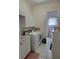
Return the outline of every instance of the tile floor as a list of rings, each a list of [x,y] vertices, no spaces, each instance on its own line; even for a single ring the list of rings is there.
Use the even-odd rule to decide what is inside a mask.
[[[32,52],[28,55],[29,56],[24,59],[52,59],[52,51],[48,48],[50,48],[51,40],[50,38],[47,38],[47,43],[45,44],[41,43],[41,44],[37,50],[36,49],[36,53],[34,52]]]
[[[49,42],[49,38],[48,37],[48,42],[45,44],[42,43],[39,47],[36,52],[40,54],[39,55],[38,59],[52,59],[52,53],[50,52],[53,52],[49,50],[51,49],[48,49],[50,41]]]

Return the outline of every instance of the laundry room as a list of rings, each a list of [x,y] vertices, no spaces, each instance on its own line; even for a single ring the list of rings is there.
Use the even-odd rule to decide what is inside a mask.
[[[79,59],[79,10],[78,3],[79,5],[79,0],[0,0],[0,59]]]
[[[59,52],[55,52],[58,51],[59,51],[59,40],[60,24],[60,1],[58,0],[43,0],[45,1],[41,0],[19,0],[19,58],[22,59],[50,59],[55,58],[53,59],[58,59],[60,58],[59,54],[60,56]],[[58,34],[58,38],[55,38],[57,37],[57,36]],[[57,33],[57,34],[55,33],[56,31]],[[57,48],[54,47],[57,46]],[[56,35],[56,37],[54,36]],[[54,42],[55,41],[55,44]],[[57,42],[57,45],[56,43]],[[57,41],[56,40],[57,39]]]

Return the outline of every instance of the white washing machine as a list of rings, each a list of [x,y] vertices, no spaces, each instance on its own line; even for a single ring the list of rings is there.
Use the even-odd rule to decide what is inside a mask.
[[[36,52],[37,48],[40,46],[42,38],[40,30],[39,32],[34,32],[30,33],[31,43],[31,50]]]

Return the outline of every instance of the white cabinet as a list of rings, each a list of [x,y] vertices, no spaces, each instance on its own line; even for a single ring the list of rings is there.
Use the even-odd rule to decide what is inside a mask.
[[[27,50],[26,56],[31,50],[31,43],[29,35],[27,38],[26,36],[26,52]]]
[[[31,50],[30,46],[31,48],[30,43],[30,37],[28,36],[25,37],[20,40],[20,45],[19,50],[20,48],[19,52],[20,50],[20,59],[24,59],[24,58]]]
[[[26,26],[27,27],[31,27],[36,25],[35,22],[34,17],[33,16],[29,16],[27,17],[26,15],[26,23],[25,22]],[[28,17],[30,18],[28,19],[27,20]]]

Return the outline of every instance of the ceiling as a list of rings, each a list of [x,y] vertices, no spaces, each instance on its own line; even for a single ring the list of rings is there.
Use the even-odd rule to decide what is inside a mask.
[[[38,5],[45,4],[53,2],[59,2],[61,0],[28,0],[31,5]]]

